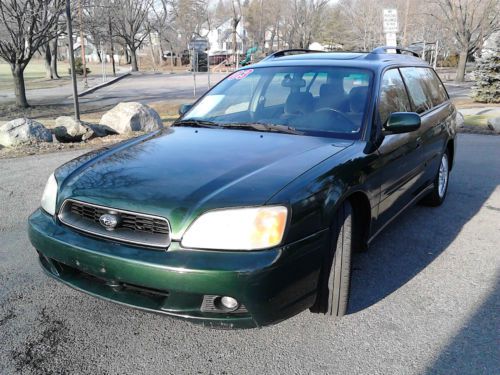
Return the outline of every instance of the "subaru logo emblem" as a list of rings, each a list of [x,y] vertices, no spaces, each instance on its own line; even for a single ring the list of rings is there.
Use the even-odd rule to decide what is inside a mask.
[[[109,214],[104,214],[100,216],[99,221],[102,226],[107,230],[110,231],[114,230],[117,226],[119,222],[119,218],[118,216],[114,214],[108,213]]]

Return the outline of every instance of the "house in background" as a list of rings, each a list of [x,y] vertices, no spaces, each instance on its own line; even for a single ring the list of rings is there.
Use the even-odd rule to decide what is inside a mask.
[[[235,52],[241,55],[244,54],[247,48],[248,40],[247,33],[244,25],[245,23],[243,17],[239,23],[236,30],[236,46],[233,46],[233,35],[232,20],[230,19],[225,21],[218,26],[209,30],[202,30],[202,35],[205,35],[209,43],[209,50],[207,51],[210,56],[221,55],[233,55]]]

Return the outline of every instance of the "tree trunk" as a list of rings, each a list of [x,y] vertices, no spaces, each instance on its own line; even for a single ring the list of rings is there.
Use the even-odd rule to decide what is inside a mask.
[[[57,37],[50,42],[49,43],[51,58],[50,67],[52,79],[59,79],[60,77],[58,74],[57,62],[58,56],[58,52]]]
[[[50,46],[48,41],[44,47],[43,54],[45,70],[45,78],[47,79],[51,79],[53,78],[51,70],[51,57]]]
[[[25,84],[24,79],[24,67],[18,64],[13,64],[15,65],[11,65],[11,69],[14,80],[15,88],[16,105],[21,108],[25,108],[29,107],[26,96]]]
[[[139,71],[137,59],[136,50],[132,49],[130,49],[130,54],[132,71],[135,72]]]
[[[465,79],[466,65],[468,54],[468,48],[467,48],[460,52],[458,65],[457,72],[455,80],[457,82],[464,82]]]
[[[115,55],[113,39],[112,28],[111,18],[108,18],[108,26],[110,42],[111,56],[112,65],[113,75],[115,78],[116,74],[115,60],[114,55]]]

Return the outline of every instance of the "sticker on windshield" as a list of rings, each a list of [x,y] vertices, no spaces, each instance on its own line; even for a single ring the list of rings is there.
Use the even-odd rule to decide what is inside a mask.
[[[247,69],[245,70],[237,71],[229,77],[228,76],[228,80],[240,80],[245,78],[249,75],[255,70],[252,69]]]

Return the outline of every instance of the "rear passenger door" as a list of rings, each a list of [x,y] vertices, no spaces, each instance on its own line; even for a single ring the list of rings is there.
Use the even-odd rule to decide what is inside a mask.
[[[418,189],[423,172],[419,156],[421,152],[418,131],[400,134],[385,134],[382,142],[378,149],[383,177],[381,185],[381,194],[378,216],[374,230],[378,230],[382,227],[413,199]],[[392,112],[412,112],[412,107],[402,78],[398,69],[394,68],[386,71],[382,78],[378,106],[378,113],[381,127],[384,125]]]
[[[419,156],[420,162],[424,167],[425,172],[420,184],[423,188],[432,182],[438,170],[441,154],[444,149],[448,137],[447,130],[447,122],[451,121],[451,117],[453,110],[447,94],[441,82],[432,68],[422,67],[406,67],[400,69],[402,75],[407,87],[414,111],[420,114],[422,123],[419,131],[419,140],[422,146]]]

